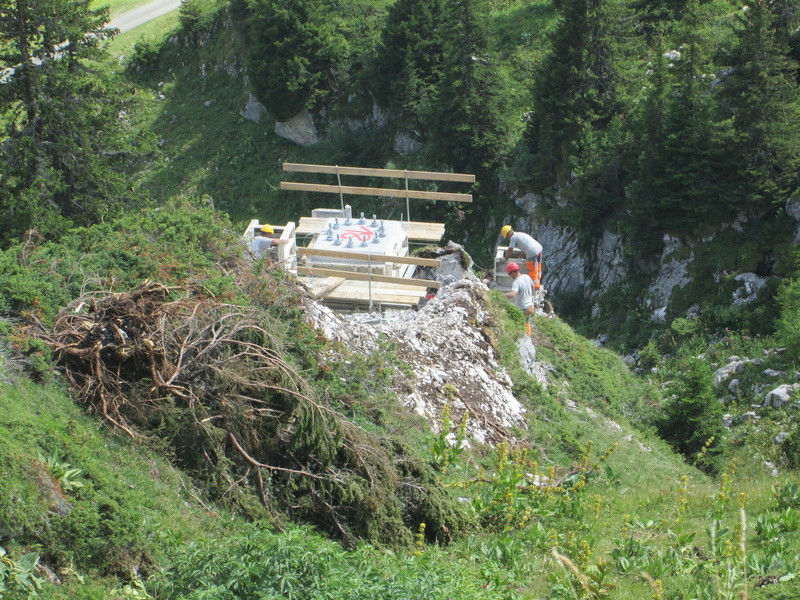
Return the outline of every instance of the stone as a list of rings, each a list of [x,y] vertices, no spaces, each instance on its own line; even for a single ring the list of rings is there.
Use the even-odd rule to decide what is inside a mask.
[[[625,264],[623,243],[621,237],[609,231],[605,231],[598,244],[595,254],[595,261],[603,267],[596,270],[597,276],[597,283],[590,288],[590,297],[595,298],[613,289],[621,283],[627,274]]]
[[[530,337],[526,336],[521,336],[518,341],[518,346],[521,362],[526,371],[531,372],[536,363],[536,349]]]
[[[780,371],[772,369],[765,369],[762,373],[767,376],[772,377],[781,377],[785,375],[786,374],[784,371]]]
[[[459,423],[465,410],[472,414],[467,424],[466,436],[473,442],[491,444],[513,440],[513,430],[526,430],[525,409],[513,394],[514,383],[499,362],[492,345],[486,337],[485,328],[491,327],[491,316],[485,304],[488,288],[478,280],[464,279],[445,286],[423,307],[416,311],[387,311],[383,318],[360,319],[358,315],[334,315],[337,325],[333,326],[325,321],[318,324],[330,339],[341,342],[353,352],[368,355],[377,351],[390,339],[396,354],[410,369],[397,371],[395,385],[404,391],[404,401],[407,406],[430,421],[432,429],[438,428],[441,412],[446,404],[452,405],[452,423]],[[529,345],[528,367],[546,379],[547,366],[536,361],[535,349],[527,336],[523,336]],[[326,319],[328,315],[308,309],[315,301],[306,300],[308,314],[316,324],[316,316]]]
[[[243,110],[239,112],[240,116],[246,120],[257,123],[260,122],[261,118],[267,113],[266,107],[258,101],[256,97],[251,93]]]
[[[733,416],[730,414],[724,414],[722,418],[723,426],[727,428],[731,427],[733,423]]]
[[[308,111],[304,109],[293,117],[284,122],[276,122],[275,127],[275,134],[303,147],[309,147],[317,144],[320,140],[311,115]]]
[[[417,138],[406,132],[398,132],[395,137],[394,144],[394,151],[401,155],[409,155],[417,153],[422,149],[423,145]]]
[[[740,373],[744,372],[744,368],[745,362],[742,360],[738,360],[739,356],[733,356],[733,360],[729,359],[731,362],[715,371],[711,380],[714,385],[718,385],[735,373]]]
[[[662,324],[666,323],[666,316],[667,306],[661,306],[653,311],[651,316],[651,320],[656,323]]]
[[[712,377],[712,381],[713,385],[718,385],[729,377],[734,373],[742,373],[744,370],[745,361],[737,360],[733,360],[715,371]]]
[[[577,234],[571,229],[548,223],[538,226],[521,218],[514,229],[527,232],[543,245],[544,276],[543,281],[550,293],[555,295],[565,293],[585,293],[587,284],[586,276],[587,260],[580,252]]]
[[[786,203],[785,208],[786,212],[790,217],[796,221],[800,222],[800,194],[795,193]]]
[[[733,292],[732,296],[734,305],[740,305],[749,304],[756,300],[760,291],[766,286],[767,279],[759,276],[753,273],[742,273],[735,276],[734,280],[740,284],[738,288]]]
[[[792,385],[788,384],[784,384],[772,390],[766,394],[763,406],[766,407],[770,406],[776,408],[782,407],[788,404],[796,388],[796,384]]]
[[[665,246],[661,258],[659,271],[649,287],[646,304],[651,307],[667,306],[675,288],[684,288],[691,280],[688,275],[688,267],[693,259],[693,252],[683,258],[676,258],[671,256],[684,249],[684,245],[676,238],[664,236]]]
[[[776,444],[780,444],[784,442],[789,436],[789,432],[782,432],[784,431],[780,432],[775,436],[774,441]]]

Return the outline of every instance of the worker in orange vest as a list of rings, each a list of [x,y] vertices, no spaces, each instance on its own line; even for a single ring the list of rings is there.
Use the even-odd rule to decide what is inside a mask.
[[[543,248],[541,244],[528,234],[521,232],[515,232],[511,225],[506,225],[501,228],[501,236],[508,241],[508,247],[504,254],[505,259],[511,258],[515,253],[523,255],[527,260],[527,269],[532,280],[535,289],[541,289],[542,263],[542,254]]]

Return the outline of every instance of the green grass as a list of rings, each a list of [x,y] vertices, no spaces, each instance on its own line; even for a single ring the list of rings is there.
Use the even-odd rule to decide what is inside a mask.
[[[167,38],[169,33],[175,30],[179,24],[179,13],[177,10],[147,22],[132,30],[121,34],[117,36],[106,45],[111,55],[121,61],[133,54],[134,46],[138,43],[159,43]]]
[[[99,8],[102,7],[108,7],[111,15],[113,17],[144,5],[152,0],[93,0],[92,5]]]
[[[26,552],[35,552],[54,570],[63,569],[65,583],[80,586],[85,575],[100,575],[86,590],[119,584],[114,579],[106,580],[109,574],[147,573],[187,541],[221,534],[229,518],[200,501],[201,494],[186,476],[176,471],[160,456],[143,445],[112,432],[81,412],[59,385],[35,385],[20,379],[12,386],[0,387],[0,510],[1,543],[17,558]],[[48,597],[47,588],[41,597]],[[59,590],[52,589],[55,598]]]

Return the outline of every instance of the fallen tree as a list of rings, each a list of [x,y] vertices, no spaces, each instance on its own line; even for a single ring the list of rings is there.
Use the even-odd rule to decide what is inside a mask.
[[[129,293],[92,293],[78,298],[59,313],[51,330],[40,334],[54,351],[60,368],[86,407],[132,438],[144,437],[165,440],[179,465],[207,483],[212,482],[217,497],[254,511],[240,491],[254,488],[261,503],[274,518],[281,512],[312,522],[347,541],[360,537],[391,543],[408,542],[421,521],[426,523],[430,537],[444,540],[466,523],[465,516],[440,488],[430,467],[408,455],[400,443],[381,439],[354,424],[327,405],[291,364],[291,358],[282,345],[284,327],[262,309],[208,300],[191,289],[171,288],[149,281]]]

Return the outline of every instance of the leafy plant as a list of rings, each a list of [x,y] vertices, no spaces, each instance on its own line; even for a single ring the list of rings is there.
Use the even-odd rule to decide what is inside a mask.
[[[33,574],[39,560],[39,556],[34,553],[28,553],[15,560],[11,558],[6,549],[0,546],[0,598],[7,594],[11,597],[26,599],[35,598],[41,588],[42,580]]]
[[[56,455],[52,454],[45,457],[40,455],[40,461],[47,466],[49,472],[59,483],[62,489],[68,492],[81,488],[84,484],[77,478],[83,470],[73,467],[69,463],[60,461]]]
[[[435,437],[431,447],[433,458],[433,463],[441,470],[446,470],[463,452],[465,448],[466,427],[468,423],[469,416],[469,412],[465,411],[462,419],[455,433],[452,432],[453,425],[451,419],[451,405],[448,404],[443,407],[440,426],[440,430]]]

